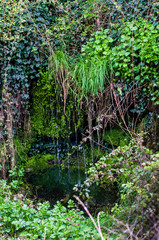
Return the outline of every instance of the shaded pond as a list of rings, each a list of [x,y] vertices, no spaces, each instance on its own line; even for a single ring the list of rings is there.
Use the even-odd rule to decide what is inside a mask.
[[[61,167],[60,165],[58,166],[56,165],[55,167],[49,168],[42,172],[40,172],[36,174],[29,174],[28,178],[28,182],[32,184],[34,191],[35,195],[39,198],[43,200],[46,200],[50,202],[51,206],[55,204],[57,200],[59,200],[63,199],[67,197],[70,198],[73,193],[73,188],[77,183],[80,187],[81,183],[85,180],[85,175],[84,171],[80,171],[80,173],[78,168],[72,168],[70,169]]]
[[[88,161],[92,161],[90,152],[85,154],[84,147],[81,152],[77,151],[73,156],[69,158],[67,157],[63,158],[62,155],[65,149],[64,147],[60,149],[59,146],[55,151],[53,147],[49,145],[51,150],[45,152],[40,149],[37,151],[45,157],[47,152],[56,154],[56,158],[49,161],[49,166],[42,170],[39,170],[37,163],[35,165],[37,169],[33,171],[28,172],[26,177],[28,183],[32,185],[35,198],[42,201],[49,201],[52,208],[58,200],[63,202],[63,204],[67,204],[67,202],[74,194],[79,195],[73,189],[76,184],[80,190],[81,184],[85,181],[87,177],[86,173],[85,173],[88,167],[89,163]],[[112,205],[117,199],[117,190],[115,186],[111,189],[108,189],[106,185],[104,188],[94,185],[90,190],[90,197],[89,201],[84,198],[82,200],[86,203],[89,208],[93,209],[92,211],[100,210],[107,207]],[[36,153],[34,156],[38,156]],[[46,145],[43,146],[46,148]],[[68,154],[64,154],[65,156]]]
[[[29,174],[27,178],[29,183],[33,186],[34,195],[38,200],[45,201],[45,200],[50,202],[50,206],[53,207],[58,200],[62,202],[64,205],[67,204],[68,200],[73,197],[73,194],[79,194],[73,190],[73,189],[76,184],[79,188],[86,178],[86,175],[84,171],[80,170],[80,173],[78,168],[70,168],[70,169],[55,165],[54,167],[46,169],[45,171],[34,174]],[[82,199],[90,210],[93,212],[97,212],[105,209],[111,207],[113,203],[117,200],[117,190],[115,186],[113,189],[108,189],[105,185],[105,189],[95,185],[90,188],[90,196],[89,200]]]

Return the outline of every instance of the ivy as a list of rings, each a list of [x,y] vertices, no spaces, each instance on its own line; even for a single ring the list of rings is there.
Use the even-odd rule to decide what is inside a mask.
[[[42,46],[46,40],[45,27],[47,27],[52,19],[50,13],[48,4],[43,3],[39,1],[35,4],[31,3],[28,1],[21,2],[9,1],[3,0],[0,4],[0,15],[2,31],[1,32],[0,51],[3,55],[3,61],[0,61],[0,84],[3,88],[4,78],[8,79],[6,80],[7,87],[12,97],[13,103],[12,107],[14,111],[15,119],[14,126],[20,126],[24,124],[25,115],[28,110],[28,106],[30,99],[30,89],[34,81],[40,77],[38,70],[43,67],[47,67],[47,51],[44,55],[44,47]],[[19,106],[19,111],[15,108],[17,103]]]

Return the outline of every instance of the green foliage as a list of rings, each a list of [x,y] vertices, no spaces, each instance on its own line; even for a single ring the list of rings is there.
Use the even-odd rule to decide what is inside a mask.
[[[50,160],[52,160],[56,158],[55,155],[47,154],[36,154],[36,155],[29,158],[26,164],[26,168],[29,169],[33,170],[35,173],[35,171],[39,171],[39,170],[41,171],[47,169],[49,165],[48,162]]]
[[[25,123],[28,118],[28,108],[30,96],[30,90],[33,81],[40,77],[39,72],[38,73],[39,68],[46,67],[47,63],[47,57],[48,51],[44,51],[44,47],[46,43],[46,37],[45,30],[44,26],[48,27],[51,20],[51,15],[49,11],[49,6],[46,2],[42,1],[36,1],[36,3],[32,3],[28,0],[22,1],[2,0],[0,4],[0,22],[1,26],[0,39],[0,53],[1,51],[0,60],[0,66],[1,70],[0,79],[1,90],[6,86],[10,94],[10,98],[9,98],[12,103],[12,109],[14,117],[13,127],[17,132],[20,128],[23,130]],[[1,91],[0,97],[2,93]]]
[[[137,167],[143,160],[144,155],[146,158],[146,151],[148,151],[143,146],[136,142],[136,141],[132,140],[129,145],[126,145],[122,147],[119,147],[112,151],[111,153],[104,156],[90,169],[89,168],[89,173],[92,177],[92,181],[94,179],[96,179],[98,183],[99,181],[103,184],[108,183],[108,184],[112,184],[113,182],[117,182],[120,188],[123,183],[125,183],[129,180],[133,170],[136,166]]]
[[[51,137],[53,139],[62,138],[66,138],[68,141],[68,137],[78,129],[82,125],[83,121],[83,117],[80,110],[77,107],[78,104],[69,87],[69,79],[62,78],[64,73],[64,76],[67,71],[65,68],[68,63],[64,56],[63,52],[59,51],[53,56],[55,57],[50,58],[50,63],[54,70],[49,70],[45,72],[40,72],[41,77],[33,87],[32,96],[32,100],[33,102],[31,112],[31,125],[34,136],[38,135]]]
[[[73,59],[68,58],[66,54],[55,54],[56,58],[54,58],[57,63],[61,61],[62,65],[55,65],[56,77],[59,75],[59,69],[65,67],[65,73],[63,74],[67,86],[70,85],[77,96],[83,96],[87,99],[92,95],[94,96],[99,94],[99,92],[103,92],[110,82],[111,79],[116,82],[116,88],[121,100],[125,98],[132,90],[134,99],[138,103],[135,107],[135,109],[131,109],[132,112],[143,113],[146,109],[146,103],[138,101],[143,98],[151,99],[155,105],[158,103],[158,61],[159,57],[158,46],[158,27],[143,18],[138,18],[140,19],[124,22],[124,21],[119,24],[115,24],[108,28],[99,30],[91,35],[91,37],[85,45],[82,45],[81,52],[82,50],[81,57]],[[65,100],[68,94],[68,93],[63,96]],[[118,36],[118,41],[116,41],[116,36]],[[72,78],[76,81],[75,85]],[[66,87],[64,92],[66,93]]]
[[[113,239],[120,237],[123,239],[131,239],[131,232],[137,238],[144,239],[145,234],[149,238],[155,238],[155,226],[159,221],[158,217],[159,201],[158,189],[159,189],[158,181],[159,155],[157,154],[153,154],[150,150],[145,148],[142,144],[142,138],[138,137],[137,141],[133,141],[127,146],[117,148],[108,155],[105,156],[91,168],[89,170],[90,177],[86,181],[86,186],[90,186],[93,182],[99,185],[108,187],[117,184],[119,189],[120,195],[119,200],[112,210],[113,217],[110,221],[110,225],[107,233],[107,237],[114,237]],[[128,229],[127,226],[129,226],[129,230],[124,233],[124,229]],[[111,229],[114,234],[110,235]]]
[[[158,154],[153,154],[155,155],[150,155],[149,161],[143,161],[141,165],[133,169],[130,180],[126,183],[122,184],[121,193],[121,199],[120,204],[116,204],[116,205],[112,210],[114,217],[118,218],[120,229],[115,231],[117,236],[122,236],[121,232],[126,225],[130,227],[135,237],[142,239],[144,239],[145,234],[148,239],[155,238],[156,232],[155,225],[158,225],[158,213],[159,205],[158,196],[159,198],[158,189],[159,191],[158,180],[159,158]],[[130,231],[129,234],[125,234],[125,238],[130,239]],[[152,154],[147,149],[145,154]],[[123,226],[120,225],[120,221],[122,221]]]
[[[158,40],[159,28],[155,26],[149,22],[143,19],[133,20],[135,21],[123,23],[123,25],[118,29],[121,33],[120,40],[120,44],[112,49],[112,54],[110,58],[116,78],[121,80],[123,82],[130,82],[130,83],[134,82],[135,85],[140,86],[143,84],[146,86],[143,89],[143,93],[148,94],[151,100],[156,104],[158,103],[158,78],[159,80],[158,69],[159,54],[158,45]],[[141,92],[141,86],[140,89]]]
[[[31,129],[34,136],[38,135],[51,137],[55,140],[59,138],[67,139],[81,127],[83,132],[84,113],[81,111],[89,108],[83,97],[90,101],[91,121],[96,121],[97,114],[106,115],[106,111],[102,104],[110,104],[110,101],[96,100],[104,91],[108,85],[114,84],[116,93],[111,95],[111,103],[113,107],[117,96],[119,101],[115,115],[120,110],[119,105],[123,99],[130,105],[134,104],[134,109],[127,108],[134,113],[142,114],[148,105],[145,99],[151,101],[155,105],[159,105],[159,71],[158,67],[159,57],[158,38],[159,28],[157,24],[158,5],[150,1],[111,1],[107,0],[93,1],[73,1],[69,2],[53,1],[26,1],[1,0],[0,5],[0,94],[1,98],[0,127],[4,137],[1,143],[1,160],[2,165],[8,164],[8,169],[14,153],[14,147],[10,147],[11,143],[10,138],[21,129],[27,129],[26,125],[31,113]],[[122,132],[114,129],[111,133],[106,132],[105,139],[109,144],[120,147],[103,157],[93,166],[89,170],[90,176],[85,183],[86,187],[96,183],[105,188],[117,185],[120,191],[119,195],[120,199],[112,211],[115,217],[124,222],[125,225],[120,224],[115,228],[113,236],[108,235],[108,239],[123,238],[124,226],[131,226],[138,239],[142,239],[143,235],[150,239],[154,238],[155,225],[158,220],[158,154],[154,155],[142,145],[140,137],[126,146],[129,142]],[[13,169],[10,173],[13,180],[7,185],[5,181],[1,181],[0,196],[0,214],[1,222],[0,229],[2,233],[8,233],[8,237],[13,235],[22,239],[99,239],[88,219],[84,218],[81,212],[77,212],[74,206],[72,210],[68,210],[59,203],[50,211],[48,203],[39,204],[34,208],[33,203],[17,192],[22,183],[23,171],[18,164],[26,163],[27,168],[38,170],[43,170],[48,167],[48,163],[54,156],[49,154],[32,156],[28,159],[27,155],[30,147],[29,140],[20,140],[15,137],[14,142],[18,168]],[[10,121],[10,136],[7,132],[5,123]],[[153,133],[158,125],[152,121],[151,126]],[[130,231],[124,234],[124,239],[129,239]],[[158,118],[157,110],[153,110],[154,119]],[[115,227],[110,219],[109,227]],[[8,120],[10,114],[13,120]],[[11,160],[4,162],[7,157]],[[98,157],[102,154],[98,150]],[[9,106],[10,112],[6,114]]]
[[[159,80],[158,71],[158,63],[159,57],[158,42],[158,38],[159,28],[154,25],[146,20],[142,19],[138,19],[130,22],[124,22],[119,25],[113,26],[112,29],[102,29],[93,34],[89,41],[82,48],[82,55],[86,58],[85,62],[89,64],[86,65],[87,72],[83,66],[83,75],[81,78],[82,80],[86,76],[88,77],[87,83],[84,88],[88,89],[87,84],[88,85],[91,86],[92,80],[99,83],[99,85],[95,85],[96,93],[100,88],[102,89],[104,85],[102,80],[107,72],[110,79],[110,74],[113,69],[115,76],[115,81],[119,81],[119,78],[122,83],[129,82],[127,88],[128,89],[129,83],[132,84],[132,82],[139,87],[142,84],[146,84],[142,92],[149,95],[151,100],[156,104],[158,103],[158,78]],[[92,73],[90,61],[94,65],[93,69],[97,71],[99,75],[98,80],[96,80],[97,77]],[[99,61],[102,69],[102,64],[106,65],[103,71],[103,75],[100,74],[100,69],[98,69],[98,63]],[[114,36],[114,30],[118,35],[118,45],[116,45]],[[108,65],[105,61],[112,63]],[[81,68],[79,72],[82,72],[82,66]],[[122,90],[124,92],[124,86]],[[121,96],[123,93],[120,92]],[[89,78],[91,76],[93,78]]]
[[[82,45],[82,50],[81,48],[82,53],[80,58],[76,60],[75,67],[73,67],[73,76],[76,80],[76,83],[79,94],[81,95],[81,91],[86,98],[90,95],[98,95],[99,91],[102,92],[108,83],[108,82],[105,77],[106,74],[109,68],[108,57],[110,53],[110,43],[113,41],[112,38],[107,36],[107,34],[109,30],[103,30],[99,31],[98,31],[92,34],[92,38],[88,41],[86,45]]]
[[[159,201],[158,191],[159,189],[158,182],[159,154],[153,154],[150,150],[145,148],[142,144],[142,140],[139,136],[137,141],[133,141],[127,146],[123,147],[119,147],[111,153],[102,158],[96,165],[89,170],[90,176],[85,183],[88,187],[93,183],[97,183],[104,187],[117,183],[120,191],[120,195],[119,202],[115,205],[110,214],[106,214],[102,220],[102,226],[105,225],[104,230],[104,236],[110,239],[118,239],[119,237],[123,239],[131,239],[132,233],[136,238],[143,239],[145,235],[153,239],[155,238],[156,224],[158,224],[158,217]],[[1,186],[0,191],[0,211],[1,223],[0,227],[2,240],[4,235],[11,236],[15,239],[18,237],[21,239],[43,239],[44,237],[47,239],[100,239],[90,221],[84,217],[82,212],[77,211],[73,202],[69,201],[68,209],[62,206],[59,201],[50,211],[48,202],[42,204],[40,203],[35,206],[31,200],[26,199],[25,195],[22,194],[21,190],[17,191],[19,189],[18,181],[15,179],[23,175],[22,171],[17,172],[15,169],[12,173],[14,180],[8,184],[4,181],[0,182]]]
[[[1,181],[0,184],[1,185],[0,192],[0,216],[1,220],[0,231],[0,235],[1,239],[11,236],[15,239],[19,238],[20,239],[56,239],[100,239],[90,220],[84,217],[82,212],[77,210],[72,200],[69,201],[68,205],[68,209],[62,206],[60,202],[57,203],[52,210],[49,210],[49,202],[39,203],[35,206],[31,200],[26,199],[24,195],[20,192],[16,193],[13,193],[10,186],[5,181]]]
[[[52,29],[52,36],[51,41],[53,40],[57,41],[56,49],[57,49],[57,45],[59,45],[63,47],[66,51],[70,53],[74,56],[79,55],[80,48],[82,43],[88,39],[87,35],[91,32],[94,25],[93,21],[89,22],[89,25],[87,22],[87,16],[84,17],[85,11],[85,2],[86,2],[87,5],[87,1],[68,1],[69,2],[58,4],[58,1],[56,5],[56,10],[58,14],[58,16],[56,20],[56,24],[53,25],[51,31]],[[92,14],[91,19],[95,18],[94,17],[94,14]]]
[[[157,17],[158,5],[152,2],[146,0],[146,1],[141,0],[140,2],[134,1],[123,1],[95,0],[91,1],[87,0],[85,1],[69,1],[60,3],[56,0],[56,13],[58,16],[56,20],[56,24],[52,25],[52,39],[65,48],[65,50],[75,56],[79,55],[81,49],[81,45],[86,43],[89,39],[91,34],[95,32],[101,28],[106,29],[110,28],[114,25],[119,24],[123,21],[131,21],[140,17],[152,20],[150,21],[157,25]],[[115,41],[118,41],[118,34],[114,33]],[[57,46],[55,43],[55,48]]]
[[[79,93],[80,94],[81,94],[87,98],[88,98],[89,95],[97,95],[99,91],[102,92],[107,82],[105,79],[105,74],[107,66],[106,62],[99,61],[101,60],[97,58],[86,59],[88,58],[85,59],[81,59],[76,66],[74,73],[74,76],[77,82],[77,86]]]
[[[112,129],[108,131],[107,130],[104,136],[104,140],[110,144],[111,145],[117,147],[119,146],[124,147],[126,145],[128,145],[129,141],[129,137],[125,135],[123,131],[120,129],[114,129],[116,128]]]
[[[36,131],[38,135],[55,136],[56,136],[56,126],[54,126],[53,117],[50,112],[53,104],[54,104],[54,100],[55,94],[53,90],[54,83],[50,81],[48,72],[39,72],[41,73],[41,77],[37,82],[35,85],[34,83],[32,100],[33,102],[31,112],[31,121],[32,131]],[[47,118],[48,113],[50,113],[50,114]],[[50,123],[51,121],[51,125],[50,127]]]
[[[86,58],[96,58],[102,60],[106,60],[110,55],[111,51],[110,47],[112,42],[113,42],[113,38],[109,36],[110,32],[110,30],[108,29],[103,30],[101,27],[101,30],[96,32],[92,34],[91,33],[91,37],[87,43],[87,44],[82,46],[82,56],[86,56]]]
[[[27,162],[28,158],[28,153],[31,147],[31,139],[27,138],[26,137],[25,141],[21,142],[23,141],[19,139],[21,138],[16,137],[14,138],[14,142],[16,157],[17,161],[19,166],[25,164]]]
[[[16,166],[13,170],[9,170],[9,176],[10,176],[12,180],[9,184],[11,190],[14,192],[18,190],[19,190],[19,188],[23,185],[24,169],[24,168],[20,166]]]
[[[94,96],[103,91],[113,77],[117,83],[120,96],[124,97],[130,89],[134,78],[136,87],[140,87],[144,83],[143,94],[136,93],[136,97],[140,99],[141,95],[147,96],[146,94],[150,95],[152,100],[156,105],[158,102],[158,66],[157,68],[158,57],[157,38],[158,30],[156,16],[157,6],[147,1],[134,2],[108,1],[103,0],[97,1],[77,1],[65,2],[57,1],[54,3],[39,0],[35,2],[26,0],[22,2],[20,1],[9,1],[3,0],[0,4],[0,15],[2,30],[0,34],[2,41],[0,42],[1,56],[2,61],[0,61],[1,71],[0,81],[3,87],[4,77],[7,79],[7,87],[9,88],[10,96],[14,118],[13,124],[15,129],[23,128],[31,110],[32,130],[38,135],[46,135],[56,139],[61,135],[65,136],[74,131],[72,125],[76,128],[81,127],[83,119],[77,120],[82,115],[79,109],[79,103],[84,95],[88,100],[90,95]],[[46,72],[47,60],[51,52],[51,56],[49,62],[49,70]],[[60,51],[53,52],[61,46],[67,54]],[[73,113],[75,106],[78,107],[76,114]],[[44,69],[40,76],[39,69]],[[132,68],[132,56],[134,65]],[[142,106],[142,111],[146,106]],[[71,125],[68,120],[71,119]],[[59,109],[54,112],[55,108]]]

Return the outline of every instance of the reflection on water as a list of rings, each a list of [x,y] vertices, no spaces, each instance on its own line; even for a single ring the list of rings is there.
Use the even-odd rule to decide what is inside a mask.
[[[27,174],[27,180],[33,187],[34,194],[38,200],[42,200],[42,201],[46,200],[50,202],[51,208],[58,200],[66,203],[73,195],[73,189],[75,185],[79,188],[87,178],[87,174],[86,171],[89,166],[88,160],[91,161],[90,157],[92,152],[86,152],[85,146],[80,147],[79,149],[75,151],[74,156],[73,155],[62,154],[66,148],[61,148],[61,146],[57,138],[56,148],[49,147],[50,151],[48,151],[48,146],[46,151],[52,154],[51,150],[56,153],[56,160],[54,160],[49,163],[50,167],[44,171],[40,171],[35,173],[36,170]],[[108,190],[108,186],[100,187],[95,185],[90,188],[90,198],[86,200],[84,196],[83,200],[88,205],[86,206],[91,208],[93,212],[99,211],[108,206],[113,204],[117,198],[117,190],[115,186]],[[41,151],[45,154],[47,153],[43,152],[41,148]],[[64,155],[66,158],[61,157]],[[77,145],[77,138],[76,143]]]
[[[69,168],[63,168],[59,165],[57,165],[52,168],[45,170],[47,171],[36,174],[31,174],[28,178],[28,182],[32,184],[34,191],[35,196],[36,195],[37,199],[42,201],[46,200],[50,202],[52,208],[57,201],[62,201],[64,205],[73,195],[73,189],[76,184],[79,188],[79,185],[83,183],[86,178],[85,172],[81,170],[78,166],[76,168],[69,165]],[[106,186],[103,188],[95,185],[90,188],[90,199],[82,199],[85,203],[91,212],[95,213],[99,211],[107,209],[112,207],[114,203],[117,199],[117,190],[115,186],[110,189]],[[80,175],[79,173],[80,170]]]
[[[61,165],[57,165],[52,168],[47,169],[45,172],[43,172],[36,174],[31,174],[28,178],[28,182],[32,184],[36,194],[38,198],[50,201],[51,205],[56,203],[57,200],[60,200],[69,195],[71,196],[73,192],[73,187],[77,184],[81,184],[85,179],[85,173],[78,167],[79,168],[70,167],[66,168],[62,168]]]

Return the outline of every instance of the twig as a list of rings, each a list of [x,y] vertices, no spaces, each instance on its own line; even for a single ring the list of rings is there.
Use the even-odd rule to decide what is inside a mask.
[[[78,199],[80,198],[75,195],[72,196],[81,204],[85,211],[88,215],[93,223],[100,236],[102,240],[105,240],[102,234],[99,221],[99,213],[98,216],[98,227],[94,220],[88,209],[84,204],[80,199]]]
[[[45,226],[44,233],[44,240],[46,239],[46,228]]]

